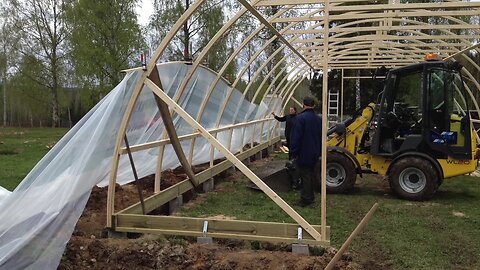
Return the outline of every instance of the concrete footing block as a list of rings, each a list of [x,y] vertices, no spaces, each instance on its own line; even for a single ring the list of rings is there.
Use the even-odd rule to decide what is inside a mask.
[[[308,245],[304,244],[292,244],[292,253],[299,254],[305,254],[309,255],[309,249]]]
[[[262,158],[262,151],[260,151],[256,153],[255,156],[255,160],[261,160]]]
[[[179,196],[178,196],[174,199],[169,202],[169,213],[171,214],[178,210],[182,205],[183,203],[183,196],[181,195]]]
[[[213,239],[210,237],[202,236],[204,237],[197,237],[197,243],[200,244],[211,244],[213,243]]]
[[[213,190],[214,188],[214,180],[215,179],[211,178],[210,179],[205,181],[205,182],[202,183],[202,188],[203,192],[208,192]]]
[[[114,229],[109,229],[107,232],[107,236],[108,238],[119,239],[127,239],[127,233],[125,232],[119,232],[112,230]]]
[[[242,161],[245,165],[248,165],[246,166],[250,165],[251,161],[250,163],[250,158],[247,158]]]
[[[231,175],[235,173],[236,171],[236,167],[235,166],[231,166],[231,167],[227,169],[227,174]]]
[[[269,153],[273,153],[275,149],[274,145],[272,144],[273,145],[269,145],[267,149]]]

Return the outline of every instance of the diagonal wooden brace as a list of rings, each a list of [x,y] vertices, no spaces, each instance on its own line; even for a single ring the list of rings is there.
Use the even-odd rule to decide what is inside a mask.
[[[172,117],[169,111],[168,106],[161,98],[154,94],[155,99],[162,118],[164,123],[165,128],[167,132],[174,150],[192,185],[196,187],[199,185],[195,178],[195,174],[194,174],[190,164],[187,160],[182,148],[175,129],[173,122]],[[162,86],[158,71],[156,65],[148,77],[149,81],[155,84],[159,89],[163,89]]]
[[[254,183],[273,201],[293,219],[309,234],[316,240],[321,241],[321,235],[301,216],[293,209],[279,196],[272,190],[257,176],[211,134],[203,127],[174,101],[156,84],[149,79],[145,79],[145,84],[161,99],[167,104],[189,124],[214,146],[245,175]]]

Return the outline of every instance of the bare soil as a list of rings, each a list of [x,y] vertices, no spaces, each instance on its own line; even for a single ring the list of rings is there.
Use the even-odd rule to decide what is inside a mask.
[[[252,243],[245,241],[222,239],[217,240],[211,245],[198,245],[193,238],[172,237],[166,238],[161,236],[147,235],[129,235],[130,238],[120,239],[107,238],[104,228],[105,224],[107,189],[95,187],[92,192],[83,214],[78,222],[65,251],[58,269],[223,269],[323,269],[333,257],[336,251],[332,248],[316,250],[317,255],[308,256],[290,253],[290,245],[275,245],[267,243]],[[122,209],[139,201],[138,190],[135,184],[116,187],[115,209]],[[177,183],[186,177],[181,168],[162,173],[162,189]],[[352,261],[352,256],[345,254],[334,269],[369,269],[368,265],[362,266]],[[145,198],[153,193],[153,186],[154,176],[147,176],[139,182]],[[194,171],[203,170],[202,166],[197,166]],[[185,197],[194,197],[192,193]]]

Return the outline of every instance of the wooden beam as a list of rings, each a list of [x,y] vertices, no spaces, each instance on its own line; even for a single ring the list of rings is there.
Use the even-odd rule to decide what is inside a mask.
[[[157,61],[168,46],[171,41],[179,30],[193,13],[202,5],[205,0],[196,0],[181,16],[172,27],[170,31],[165,36],[155,51],[150,61],[147,66],[147,69],[138,80],[133,91],[133,92],[122,119],[117,136],[112,162],[112,169],[110,175],[109,184],[107,194],[107,207],[106,214],[107,218],[106,223],[106,227],[109,228],[112,226],[112,216],[114,212],[115,191],[116,181],[120,156],[120,150],[127,126],[138,98],[143,88],[145,79],[149,76],[155,66]]]
[[[371,13],[373,12],[365,13],[358,13],[330,14],[329,18],[331,22],[340,20],[342,21],[349,20],[347,21],[357,20],[377,18],[382,19],[396,18],[419,17],[437,17],[460,16],[477,16],[479,11],[474,9],[470,10],[432,10],[410,11],[400,11],[386,12]],[[276,18],[271,22],[273,23],[300,22],[317,21],[323,21],[325,16],[305,16]]]
[[[332,270],[335,265],[341,257],[353,240],[359,233],[361,233],[366,226],[373,215],[376,211],[378,207],[378,203],[375,203],[369,211],[357,226],[355,229],[338,251],[326,267],[325,270]]]
[[[145,208],[147,213],[148,213],[156,209],[175,198],[193,188],[193,185],[186,179],[145,199]],[[232,162],[228,160],[225,160],[212,166],[211,167],[196,174],[195,177],[199,184],[200,184],[208,180],[231,167],[232,167]],[[238,159],[241,160],[247,158],[268,147],[268,143],[261,143],[237,155]],[[142,214],[141,204],[138,202],[118,212],[117,214]],[[278,136],[271,141],[274,143],[281,140]]]
[[[198,181],[196,181],[191,165],[186,158],[184,153],[175,128],[168,106],[165,102],[156,95],[154,95],[155,100],[162,118],[165,129],[170,139],[170,142],[176,154],[178,159],[182,166],[185,172],[189,178],[193,186],[199,185]],[[158,72],[157,66],[155,65],[151,73],[148,77],[150,81],[156,85],[161,89],[163,88]]]
[[[162,139],[160,140],[154,141],[146,143],[130,146],[130,150],[132,153],[166,145],[170,144],[170,139]],[[208,132],[215,134],[224,131],[232,129],[240,128],[245,126],[252,125],[257,123],[266,121],[270,121],[272,119],[260,119],[257,120],[229,125],[218,128],[209,129]],[[179,141],[182,141],[192,139],[201,136],[199,132],[194,132],[194,133],[178,136]],[[126,154],[127,152],[124,146],[121,150],[120,154]]]
[[[151,234],[152,230],[162,234],[168,234],[198,236],[202,236],[202,232],[204,221],[208,221],[208,236],[223,238],[236,238],[248,240],[273,241],[277,242],[298,243],[297,233],[298,225],[290,223],[264,222],[260,221],[228,220],[223,220],[212,218],[199,218],[168,216],[155,216],[124,214],[120,214],[116,216],[116,231],[132,231],[136,232],[147,229]],[[329,245],[329,237],[330,231],[328,227],[327,233],[327,238],[322,241],[318,241],[306,233],[303,236],[302,242],[306,242],[318,245]],[[320,226],[314,224],[313,228],[318,232],[320,231]]]
[[[251,6],[249,2],[245,0],[237,0],[245,7],[263,24],[269,29],[288,47],[301,59],[308,65],[311,67],[310,63],[303,57],[303,55],[298,52],[295,47],[293,47],[291,43],[285,39],[282,34],[279,33],[278,30],[271,25],[255,8]]]
[[[325,237],[326,215],[326,183],[327,145],[328,116],[328,106],[327,102],[328,98],[328,77],[329,63],[328,59],[330,38],[329,36],[330,30],[330,26],[329,15],[333,7],[330,6],[329,0],[326,0],[324,13],[325,19],[324,26],[324,45],[323,56],[324,60],[322,69],[323,71],[322,94],[322,124],[321,139],[323,143],[321,145],[321,212],[322,236]],[[325,240],[324,238],[321,240]]]
[[[295,220],[305,231],[311,235],[317,240],[321,240],[322,236],[316,231],[313,228],[308,222],[293,209],[280,197],[246,166],[211,134],[196,121],[184,110],[176,103],[154,83],[147,79],[146,83],[156,95],[157,95],[165,102],[169,105],[189,124],[195,129],[196,129],[212,144],[229,160],[256,185],[273,201],[283,210]]]

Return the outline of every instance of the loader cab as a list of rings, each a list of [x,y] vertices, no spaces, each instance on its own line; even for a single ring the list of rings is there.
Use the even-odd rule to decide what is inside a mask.
[[[373,136],[370,150],[372,154],[395,157],[403,153],[413,151],[427,154],[436,159],[445,159],[450,156],[456,159],[471,159],[472,152],[471,147],[471,127],[464,86],[460,71],[461,66],[455,63],[449,63],[442,61],[427,61],[397,69],[391,70],[387,76],[382,97],[380,101],[377,127]]]

